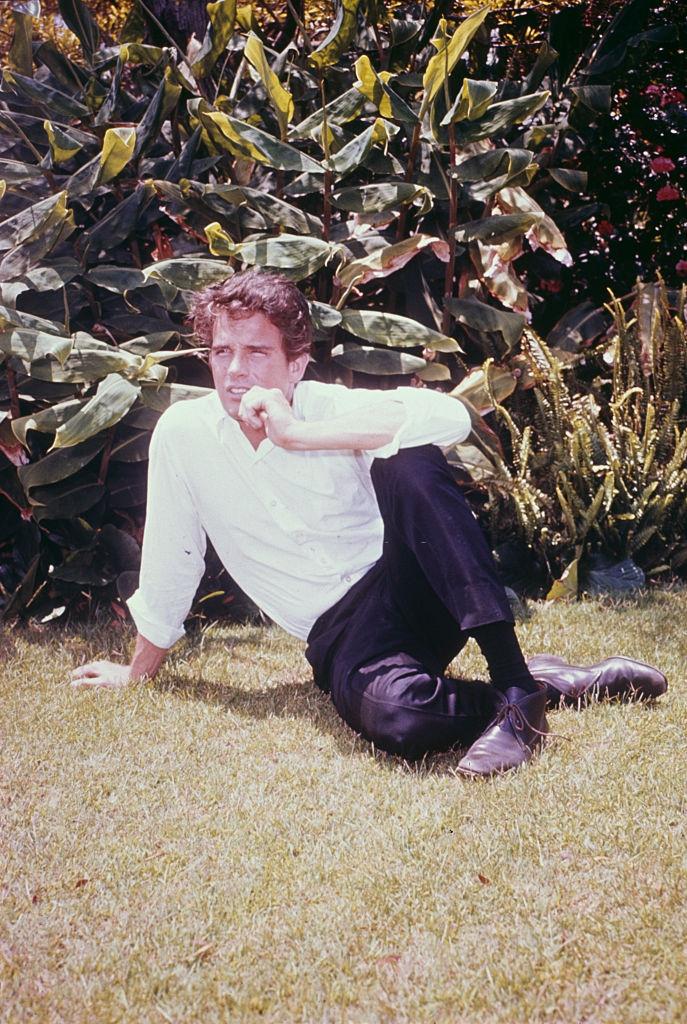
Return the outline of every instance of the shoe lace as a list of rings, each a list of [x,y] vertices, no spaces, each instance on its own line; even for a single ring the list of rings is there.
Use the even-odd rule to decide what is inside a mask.
[[[518,733],[522,733],[527,729],[540,736],[549,739],[558,739],[571,740],[571,737],[559,733],[547,732],[542,731],[535,727],[527,718],[518,704],[510,702],[506,702],[499,708],[492,724],[499,725],[508,720],[514,730],[516,737],[521,744],[525,746],[524,741]]]

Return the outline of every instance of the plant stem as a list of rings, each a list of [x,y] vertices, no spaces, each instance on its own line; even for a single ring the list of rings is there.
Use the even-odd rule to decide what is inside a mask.
[[[449,145],[449,218],[448,234],[449,258],[446,268],[444,286],[444,305],[442,319],[442,332],[447,335],[450,329],[451,316],[448,306],[448,302],[452,297],[455,277],[456,237],[458,206],[457,191],[458,187],[454,172],[456,161],[456,149],[455,128],[452,122],[448,127]]]
[[[404,181],[411,182],[413,177],[420,140],[421,126],[419,120],[415,125],[413,131]],[[408,212],[408,207],[404,206],[399,219],[396,238],[399,242],[405,237]]]
[[[109,428],[106,444],[101,458],[98,479],[98,483],[102,485],[106,480],[113,444],[116,429],[116,425]]]
[[[15,371],[6,363],[6,375],[9,393],[10,403],[10,414],[12,419],[16,419],[20,418],[21,414],[19,399],[17,388]]]

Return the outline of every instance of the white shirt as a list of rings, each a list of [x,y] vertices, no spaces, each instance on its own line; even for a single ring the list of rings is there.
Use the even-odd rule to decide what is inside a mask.
[[[391,397],[404,403],[405,419],[391,443],[373,451],[318,450],[293,452],[276,446],[266,438],[255,451],[235,420],[226,414],[216,393],[172,405],[161,417],[151,439],[146,520],[139,588],[127,603],[139,633],[156,646],[168,649],[184,634],[183,625],[203,573],[207,537],[232,578],[268,616],[293,635],[305,640],[316,619],[336,602],[382,555],[383,526],[369,472],[374,458],[389,458],[401,448],[433,443],[444,447],[465,440],[470,431],[470,417],[460,400],[430,390],[401,387],[394,391],[352,390],[342,386],[309,381],[297,384],[291,405],[296,419],[322,420],[370,407]]]

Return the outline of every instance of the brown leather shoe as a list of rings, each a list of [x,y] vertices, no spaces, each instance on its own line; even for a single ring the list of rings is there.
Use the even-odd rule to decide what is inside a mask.
[[[466,754],[459,763],[457,770],[462,774],[474,777],[503,773],[528,762],[548,731],[545,713],[547,695],[545,687],[534,693],[528,693],[517,686],[507,689],[495,718],[480,737],[473,743]]]
[[[557,706],[561,703],[574,704],[581,700],[600,699],[648,700],[656,698],[666,692],[668,683],[665,676],[658,670],[644,663],[620,656],[611,657],[598,664],[586,667],[568,665],[559,655],[538,654],[528,660],[528,668],[536,680],[546,685],[548,706]]]

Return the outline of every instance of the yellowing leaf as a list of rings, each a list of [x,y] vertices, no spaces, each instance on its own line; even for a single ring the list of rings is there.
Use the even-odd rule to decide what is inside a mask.
[[[575,558],[567,567],[559,580],[555,581],[546,596],[546,600],[569,600],[576,599],[578,595],[578,575],[579,559]]]
[[[489,12],[489,7],[483,7],[464,20],[451,38],[446,35],[447,22],[441,18],[438,35],[431,42],[438,52],[429,60],[423,79],[424,95],[420,113],[422,117],[478,30]]]
[[[467,119],[471,121],[480,117],[485,113],[497,91],[497,83],[489,81],[479,81],[465,78],[455,102],[442,121],[441,125],[447,125],[453,122]]]
[[[192,72],[198,78],[203,78],[210,74],[214,66],[224,52],[233,34],[236,14],[236,0],[217,0],[207,4],[207,11],[209,18],[208,28],[200,50],[192,66]]]
[[[101,170],[100,177],[100,184],[107,183],[119,174],[128,163],[133,156],[136,142],[136,132],[133,126],[122,126],[108,129],[105,134],[100,159]]]
[[[318,48],[310,56],[310,61],[318,68],[328,67],[335,63],[353,42],[357,28],[358,9],[362,0],[339,0],[336,19],[329,34]]]
[[[82,149],[81,145],[71,138],[68,134],[57,127],[52,125],[49,120],[44,120],[44,129],[48,137],[53,163],[57,164],[68,161]]]
[[[218,256],[229,256],[234,254],[236,246],[227,233],[218,222],[213,222],[205,227],[205,233],[211,254]]]
[[[5,193],[6,189],[6,184],[4,180],[0,180],[0,200],[2,199]]]
[[[383,85],[392,77],[390,73],[383,71],[379,74],[374,69],[368,56],[364,55],[355,62],[355,68],[358,78],[354,85],[362,95],[377,106],[382,117],[392,117],[392,111],[390,99],[384,92]]]
[[[265,54],[263,44],[255,34],[251,32],[246,43],[244,55],[258,73],[276,113],[279,125],[281,138],[285,138],[288,125],[294,114],[294,104],[292,96],[281,84],[278,77],[270,67]]]

